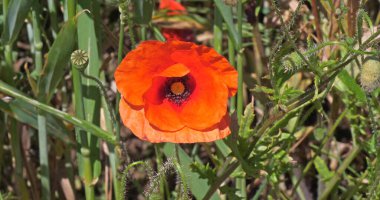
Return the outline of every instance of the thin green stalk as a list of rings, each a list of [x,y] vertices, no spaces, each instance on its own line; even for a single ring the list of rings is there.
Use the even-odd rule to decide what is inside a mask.
[[[33,41],[35,58],[34,62],[36,67],[35,72],[38,76],[39,75],[42,69],[43,63],[42,56],[42,52],[43,44],[41,39],[41,35],[39,15],[39,6],[40,8],[38,1],[34,1],[34,3],[32,13],[33,34]]]
[[[5,62],[6,64],[5,69],[1,69],[2,67],[0,66],[1,77],[8,83],[11,84],[13,83],[12,79],[14,74],[13,73],[13,65],[12,52],[12,48],[11,44],[5,44],[4,51]],[[4,17],[7,16],[8,10],[9,0],[3,0],[3,15]]]
[[[23,170],[24,172],[23,165],[23,158],[21,150],[22,151],[21,146],[22,148],[21,141],[21,136],[18,130],[17,129],[17,122],[14,118],[9,118],[10,123],[10,127],[9,131],[11,135],[11,143],[12,153],[14,157],[15,161],[15,175],[16,181],[19,191],[18,191],[21,195],[21,199],[30,199],[29,191],[28,191],[26,183],[23,177]]]
[[[235,47],[233,41],[233,40],[229,35],[228,40],[228,55],[229,61],[232,66],[235,66]],[[233,113],[236,109],[236,96],[232,96],[234,97],[231,97],[230,106],[230,113]]]
[[[85,119],[84,107],[83,102],[82,82],[81,79],[80,72],[73,64],[71,70],[72,74],[74,93],[74,100],[75,114],[78,118],[83,119]],[[79,128],[76,128],[75,131],[76,135],[76,139],[79,145],[78,149],[78,153],[79,151],[80,146],[82,146],[87,147],[88,145],[87,138],[84,131]],[[76,0],[67,0],[68,19],[72,19],[76,14]]]
[[[133,25],[133,21],[131,19],[131,15],[130,17],[129,13],[128,11],[125,15],[127,21],[128,27],[128,31],[132,47],[132,49],[135,49],[136,45],[136,42],[134,34]],[[129,4],[130,4],[130,1],[126,2]]]
[[[214,49],[219,53],[223,52],[222,51],[222,38],[223,34],[222,29],[223,20],[219,10],[216,6],[214,9],[214,18],[213,33],[214,37],[213,39],[214,45]]]
[[[146,40],[147,36],[147,27],[144,25],[142,25],[140,31],[141,37],[140,35],[141,41],[142,41]]]
[[[326,184],[326,188],[319,199],[319,200],[323,200],[327,199],[329,195],[332,191],[335,187],[336,189],[337,184],[340,180],[344,172],[349,166],[353,160],[354,160],[361,150],[361,148],[358,144],[358,146],[354,146],[350,153],[343,162],[335,173],[332,179]]]
[[[118,52],[118,63],[122,63],[121,62],[124,56],[123,52],[124,40],[124,24],[121,20],[120,23],[119,37]],[[117,115],[116,113],[116,118],[117,122],[121,121],[120,120],[120,116],[118,110],[119,112],[119,102],[121,98],[121,96],[119,92],[117,91],[116,99],[116,103],[115,108]],[[116,127],[116,134],[118,141],[120,138],[120,128],[119,123],[117,123]]]
[[[180,188],[179,194],[178,197],[181,198],[186,197],[184,198],[188,199],[188,191],[187,181],[183,171],[180,163],[179,148],[179,144],[175,144],[175,151],[176,159],[173,160],[173,163],[176,170],[179,175],[180,175],[181,181],[182,186],[178,188]],[[182,187],[183,190],[181,190]]]
[[[111,132],[115,133],[115,128],[117,125],[115,113],[112,106],[110,104],[107,99],[106,92],[106,91],[101,81],[95,77],[93,77],[84,73],[84,71],[81,71],[81,72],[83,76],[96,82],[101,93],[104,98],[103,104],[105,104],[105,110],[106,112],[104,113],[106,120],[107,118],[106,123],[107,129]],[[117,175],[118,173],[119,159],[116,153],[117,146],[113,145],[114,144],[109,144],[110,152],[110,156],[109,156],[113,179],[114,189],[115,196],[119,196],[117,195],[120,194],[120,189],[121,183],[118,179]],[[117,134],[115,134],[116,138],[118,138]],[[119,141],[118,139],[116,140]]]
[[[39,155],[40,171],[41,173],[40,178],[42,190],[41,199],[50,199],[51,197],[50,183],[49,162],[48,152],[49,152],[47,140],[48,140],[47,132],[46,128],[47,126],[46,121],[46,117],[43,111],[39,110],[37,118],[38,124],[38,133]],[[36,73],[39,74],[42,69],[42,52],[43,44],[41,40],[41,35],[39,15],[39,10],[40,6],[38,1],[34,1],[33,4],[32,16],[34,44],[35,54],[35,59]]]
[[[47,137],[46,122],[46,118],[42,111],[39,111],[38,118],[37,116],[38,122],[38,131],[39,151],[39,158],[41,174],[40,179],[41,180],[42,194],[41,199],[51,199],[50,182],[49,165],[48,150]]]
[[[319,146],[318,152],[314,154],[314,155],[308,163],[304,169],[301,175],[295,184],[292,189],[291,196],[290,194],[291,198],[295,193],[301,181],[306,174],[311,168],[315,159],[319,154],[322,150],[322,149],[329,140],[333,135],[336,129],[341,122],[349,111],[350,110],[346,109],[341,114],[336,120],[335,122],[327,134],[323,139],[320,145]]]
[[[128,173],[131,168],[136,166],[139,165],[145,165],[146,163],[142,161],[138,161],[134,162],[128,165],[124,170],[122,174],[123,178],[122,176],[122,185],[124,186],[128,185],[127,184]],[[123,187],[123,189],[122,193],[120,193],[117,199],[127,199],[127,188],[125,187]]]
[[[125,185],[123,185],[122,180],[119,180],[117,175],[118,173],[117,169],[120,163],[117,155],[115,155],[115,150],[117,149],[113,148],[115,149],[111,149],[111,155],[110,159],[112,168],[112,172],[115,196],[118,197],[122,194],[122,190],[121,187],[125,187]],[[119,34],[118,55],[118,63],[121,63],[122,60],[124,55],[123,56],[124,36],[124,23],[120,20]],[[119,109],[119,104],[121,97],[120,93],[117,90],[116,95],[116,105],[115,103],[116,118],[117,124],[116,122],[115,127],[116,140],[120,142],[120,123],[119,125],[120,120],[120,116],[118,111]]]
[[[237,7],[237,20],[238,26],[237,24],[238,33],[240,41],[238,50],[237,60],[238,82],[237,104],[237,113],[238,121],[240,121],[242,117],[243,113],[243,59],[242,38],[242,31],[243,9],[243,5],[242,0],[238,0]],[[236,178],[236,187],[240,193],[240,197],[244,199],[245,198],[247,198],[246,181],[245,176],[244,176],[240,178]],[[243,169],[238,169],[241,170]]]
[[[160,178],[159,185],[160,191],[160,195],[161,199],[168,199],[164,197],[169,197],[170,195],[170,193],[167,181],[166,180],[166,176],[164,173]],[[159,144],[154,144],[155,153],[156,157],[157,166],[162,166],[163,164],[161,149],[161,145]]]
[[[17,99],[19,99],[24,102],[34,106],[39,109],[51,114],[59,119],[66,121],[93,134],[93,135],[98,137],[110,143],[116,144],[116,136],[115,136],[108,132],[103,130],[97,126],[92,124],[92,123],[86,121],[78,118],[54,108],[38,101],[30,98],[26,96],[19,92],[15,89],[4,82],[0,80],[0,92],[1,92]]]
[[[242,39],[242,21],[243,15],[242,0],[238,0],[237,9],[238,31],[239,39],[240,43],[238,45],[237,50],[238,48],[237,61],[238,81],[237,104],[237,114],[239,122],[241,118],[243,113],[243,58]]]
[[[58,28],[57,11],[56,9],[55,2],[54,0],[48,0],[48,7],[50,19],[51,29],[52,27],[52,34],[55,39],[56,37],[59,29]]]
[[[93,179],[92,164],[90,156],[91,152],[88,148],[86,148],[82,147],[80,151],[81,151],[81,155],[83,156],[84,176],[85,192],[86,200],[94,200],[95,198],[94,188]]]

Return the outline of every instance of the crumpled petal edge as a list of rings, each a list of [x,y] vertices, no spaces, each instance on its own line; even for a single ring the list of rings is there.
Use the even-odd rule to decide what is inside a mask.
[[[120,101],[120,110],[119,108],[120,115],[125,126],[129,128],[133,133],[135,135],[140,139],[154,143],[168,142],[175,143],[188,143],[207,142],[211,142],[217,140],[222,139],[228,136],[231,132],[228,125],[229,123],[229,115],[227,114],[223,117],[219,123],[210,128],[206,130],[200,131],[195,130],[185,127],[179,131],[169,132],[161,131],[157,129],[150,125],[149,121],[145,117],[144,113],[144,109],[142,106],[138,107],[129,104],[122,98]]]

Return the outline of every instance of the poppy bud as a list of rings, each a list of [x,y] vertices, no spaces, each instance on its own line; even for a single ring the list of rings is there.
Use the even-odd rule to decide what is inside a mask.
[[[284,66],[285,72],[294,71],[295,71],[301,68],[303,64],[303,60],[297,52],[293,52],[289,54],[282,59],[282,62]]]
[[[380,59],[377,57],[367,57],[364,61],[362,65],[360,77],[360,80],[362,88],[367,92],[371,92],[379,87],[380,87]]]
[[[88,55],[86,51],[80,49],[75,51],[71,54],[71,61],[72,63],[76,68],[80,70],[84,70],[87,66],[89,59]]]

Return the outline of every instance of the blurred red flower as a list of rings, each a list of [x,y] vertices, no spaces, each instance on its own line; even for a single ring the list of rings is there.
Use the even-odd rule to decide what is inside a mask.
[[[223,138],[230,134],[229,123],[229,116],[227,112],[227,99],[235,94],[237,89],[237,72],[224,57],[211,48],[204,46],[199,46],[193,43],[173,40],[168,42],[150,41],[143,42],[134,50],[128,53],[116,70],[115,79],[117,87],[122,96],[119,112],[125,126],[129,128],[137,137],[154,143],[161,142],[185,143],[208,142]]]
[[[160,2],[159,9],[162,10],[168,10],[168,15],[177,15],[181,14],[186,13],[186,9],[183,5],[178,2],[174,0],[161,0]]]

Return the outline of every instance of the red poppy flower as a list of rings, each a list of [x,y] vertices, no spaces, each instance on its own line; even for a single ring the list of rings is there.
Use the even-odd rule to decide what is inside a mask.
[[[237,89],[237,73],[227,60],[211,48],[204,46],[199,46],[193,43],[174,40],[169,42],[149,41],[142,42],[135,50],[128,53],[116,70],[115,79],[117,87],[122,96],[119,112],[124,124],[139,138],[152,142],[166,142],[183,143],[208,142],[223,138],[230,134],[229,123],[229,116],[227,112],[227,99],[235,94]]]
[[[176,15],[184,13],[186,13],[186,9],[183,5],[178,2],[174,0],[161,0],[160,2],[159,9],[161,10],[165,10],[166,8],[169,12],[166,14],[171,15]]]

